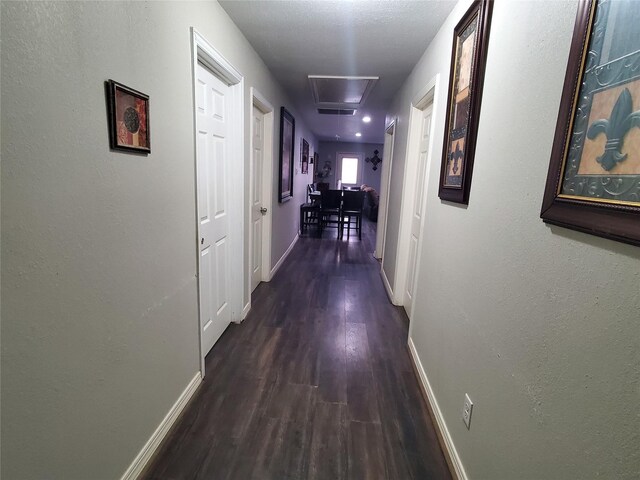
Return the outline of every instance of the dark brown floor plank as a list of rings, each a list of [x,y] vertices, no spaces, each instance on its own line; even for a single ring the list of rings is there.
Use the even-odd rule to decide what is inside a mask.
[[[348,478],[352,479],[371,480],[379,480],[390,479],[387,472],[383,436],[381,426],[373,423],[352,421],[349,425],[349,446],[348,469]]]
[[[364,221],[362,241],[355,236],[337,241],[335,230],[326,231],[322,238],[302,236],[271,282],[261,284],[252,295],[252,309],[242,325],[231,324],[207,356],[205,380],[141,478],[158,480],[185,479],[245,480],[320,479],[451,479],[408,355],[407,346],[408,320],[403,309],[389,303],[379,275],[380,265],[372,256],[375,240],[375,224]]]
[[[347,478],[348,458],[348,427],[346,406],[342,404],[321,402],[316,405],[310,451],[308,478],[315,480],[335,479],[340,480]]]

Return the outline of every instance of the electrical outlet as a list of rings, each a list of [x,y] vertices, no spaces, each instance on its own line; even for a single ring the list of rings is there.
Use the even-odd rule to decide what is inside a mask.
[[[463,421],[468,429],[470,429],[470,424],[473,406],[473,404],[468,394],[465,394],[464,404],[463,408],[462,417]]]

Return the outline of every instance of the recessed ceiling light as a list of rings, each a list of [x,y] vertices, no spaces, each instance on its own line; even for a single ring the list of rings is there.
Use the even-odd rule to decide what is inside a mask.
[[[354,135],[357,137],[361,137],[362,134],[359,132],[358,132]]]
[[[371,121],[371,117],[370,116],[367,116],[363,117],[362,121],[365,123],[369,123]]]

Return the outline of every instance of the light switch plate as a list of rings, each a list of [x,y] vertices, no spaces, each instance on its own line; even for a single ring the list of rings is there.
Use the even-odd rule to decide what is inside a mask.
[[[473,404],[468,394],[465,393],[465,398],[463,408],[462,417],[463,421],[468,429],[470,429],[470,424],[473,406]]]

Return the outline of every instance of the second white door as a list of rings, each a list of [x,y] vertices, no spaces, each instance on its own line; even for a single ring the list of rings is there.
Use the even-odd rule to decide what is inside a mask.
[[[262,248],[263,216],[267,213],[263,206],[263,187],[262,189],[263,179],[264,139],[264,115],[259,109],[254,106],[253,109],[252,119],[253,123],[252,128],[252,147],[251,204],[252,251],[251,254],[251,290],[253,291],[258,285],[262,279]]]
[[[426,170],[429,147],[429,140],[431,125],[432,105],[428,105],[422,112],[418,161],[412,210],[411,215],[409,252],[404,304],[406,312],[410,318],[415,285],[415,270],[421,227],[423,219],[424,195],[426,180]]]
[[[198,63],[196,75],[196,103],[198,214],[200,241],[199,272],[200,302],[200,319],[202,356],[206,355],[227,327],[231,320],[229,277],[230,251],[228,242],[229,226],[229,218],[227,200],[228,128],[230,112],[229,87],[206,68]]]

